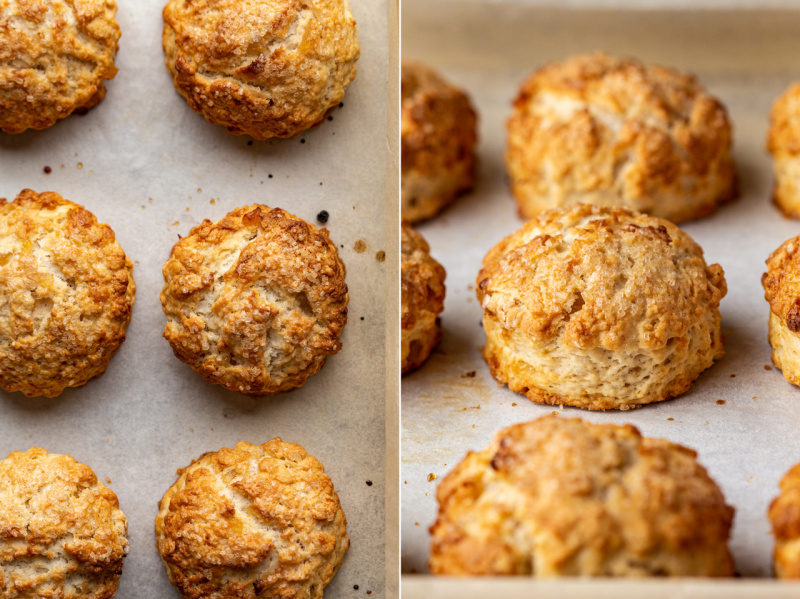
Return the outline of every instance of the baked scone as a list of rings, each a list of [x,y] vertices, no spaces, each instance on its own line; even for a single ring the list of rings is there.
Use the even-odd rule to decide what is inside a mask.
[[[483,309],[483,324],[487,339],[484,354],[494,378],[535,402],[595,409],[629,408],[674,397],[686,391],[698,376],[724,354],[718,306],[727,289],[722,268],[716,264],[707,267],[700,246],[671,222],[619,208],[578,205],[545,212],[496,245],[486,256],[476,282],[476,292]]]
[[[644,438],[634,426],[598,425],[554,415],[502,429],[484,452],[470,452],[438,486],[439,515],[432,528],[431,573],[442,575],[525,575],[540,578],[567,576],[612,576],[616,577],[681,576],[725,577],[734,575],[734,562],[727,546],[734,510],[726,504],[722,492],[697,461],[695,451],[662,439]]]
[[[116,17],[116,0],[4,0],[0,5],[0,130],[10,133],[19,133],[29,129],[44,129],[74,112],[84,112],[102,101],[106,93],[105,82],[115,77],[117,70],[114,64],[120,32]]]
[[[300,446],[276,438],[260,446],[241,442],[233,448],[205,454],[186,468],[178,471],[179,477],[161,500],[155,524],[157,547],[171,582],[185,599],[242,599],[273,598],[319,599],[339,568],[349,547],[345,517],[331,480],[320,463]]]
[[[123,558],[128,554],[127,521],[120,509],[115,493],[100,483],[91,468],[66,455],[51,454],[42,448],[34,447],[25,452],[14,452],[0,462],[0,596],[6,599],[110,599],[116,592],[123,567]]]
[[[770,116],[770,125],[767,141],[767,150],[772,155],[775,180],[773,191],[773,201],[786,216],[800,219],[800,82],[790,86],[773,104]]]
[[[781,370],[786,380],[795,385],[800,385],[800,235],[785,242],[769,256],[766,262],[768,271],[762,275],[762,282],[765,292],[765,297],[770,307],[768,330],[769,340],[772,350],[772,363]]]
[[[445,270],[437,261],[430,256],[430,248],[424,238],[407,223],[403,221],[401,229],[401,312],[402,374],[418,367],[425,361],[441,339],[441,328],[437,316],[444,310],[445,288]]]
[[[257,139],[294,136],[320,123],[340,102],[356,73],[356,62],[360,54],[356,25],[347,0],[213,0],[203,1],[169,0],[163,11],[163,47],[176,90],[186,98],[191,108],[212,123],[226,126],[231,133],[249,135]]]
[[[7,391],[20,391],[30,397],[40,396],[55,397],[67,387],[77,387],[104,373],[111,358],[123,342],[131,316],[135,293],[132,264],[118,244],[110,227],[97,221],[92,213],[52,192],[38,193],[24,189],[12,203],[0,198],[0,387]]]
[[[439,75],[425,65],[403,60],[401,71],[401,206],[402,218],[412,223],[433,217],[462,193],[471,189],[475,182],[476,161],[474,148],[476,143],[476,115],[465,93],[442,79]]]
[[[772,502],[768,511],[768,517],[772,526],[772,531],[775,538],[774,559],[774,573],[777,578],[800,579],[800,464],[797,464],[787,472],[780,482],[780,493]]]
[[[733,199],[737,193],[737,174],[731,154],[732,130],[725,108],[691,76],[663,67],[645,65],[633,59],[594,54],[577,56],[540,68],[522,85],[509,120],[506,165],[521,217],[530,218],[549,208],[582,202],[605,206],[624,206],[678,223],[711,214],[719,204]]]
[[[280,209],[259,205],[237,208],[217,223],[205,220],[177,243],[163,269],[165,284],[161,293],[161,302],[167,321],[164,333],[176,356],[209,381],[248,395],[271,395],[302,386],[310,376],[319,371],[328,355],[336,354],[341,348],[340,336],[347,320],[348,290],[344,280],[345,268],[326,229],[317,230],[314,226]]]

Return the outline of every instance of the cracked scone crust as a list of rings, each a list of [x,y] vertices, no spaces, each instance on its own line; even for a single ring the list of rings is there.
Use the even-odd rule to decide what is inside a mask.
[[[251,205],[234,210],[219,222],[204,221],[176,244],[163,269],[165,283],[160,297],[167,321],[164,333],[176,356],[209,381],[248,395],[271,395],[301,386],[322,367],[327,356],[337,353],[341,348],[340,337],[347,320],[348,291],[344,280],[345,269],[326,229],[317,230],[314,226],[282,210],[260,205]]]
[[[711,214],[719,204],[733,199],[737,193],[737,174],[731,154],[732,130],[725,108],[692,77],[667,68],[644,65],[634,60],[592,53],[545,66],[523,83],[507,125],[508,133],[506,164],[521,216],[528,219],[547,209],[577,203],[625,207],[667,219],[677,223]]]
[[[775,544],[773,556],[774,562],[774,573],[776,577],[781,578],[796,579],[800,578],[800,464],[797,464],[787,472],[780,482],[780,493],[772,502],[768,511],[768,517],[771,523]]]
[[[99,482],[91,468],[66,455],[51,454],[43,449],[35,447],[25,452],[14,452],[0,462],[0,586],[0,595],[5,599],[110,599],[116,592],[123,566],[123,559],[128,552],[127,523],[114,493]]]
[[[164,9],[163,44],[167,65],[177,91],[186,98],[191,108],[212,123],[226,126],[233,134],[248,134],[257,139],[293,136],[318,124],[340,103],[347,87],[354,78],[360,52],[356,25],[347,0],[211,0],[202,2],[195,0],[169,0]]]
[[[430,256],[430,249],[424,238],[407,223],[403,221],[401,231],[401,249],[402,253],[401,274],[401,311],[402,374],[418,367],[425,361],[441,339],[441,328],[437,317],[444,310],[445,288],[445,270],[437,261]]]
[[[109,362],[124,340],[134,301],[135,286],[132,274],[133,265],[119,246],[110,227],[98,222],[90,212],[52,192],[38,193],[24,189],[12,203],[0,198],[0,386],[7,391],[20,391],[29,396],[57,396],[67,387],[77,387],[104,373]]]
[[[87,110],[102,101],[105,95],[105,81],[113,79],[117,72],[114,61],[121,31],[115,17],[117,6],[115,0],[6,0],[0,4],[0,129],[8,133],[19,133],[29,128],[44,129],[74,112]]]
[[[417,62],[403,61],[401,72],[401,206],[402,218],[413,223],[433,217],[460,195],[473,187],[475,182],[476,161],[474,148],[476,144],[476,115],[466,94],[445,81],[431,69]]]
[[[261,445],[240,442],[233,448],[205,454],[179,473],[179,478],[161,500],[155,525],[157,546],[170,579],[184,599],[255,599],[259,597],[318,599],[339,568],[349,547],[345,517],[332,482],[320,463],[300,446],[277,439]]]
[[[773,201],[785,215],[794,218],[800,218],[800,84],[792,84],[773,104],[770,116],[770,126],[767,139],[767,150],[772,156],[775,181],[773,192]]]
[[[772,348],[772,361],[776,367],[780,368],[786,380],[793,384],[800,386],[800,235],[785,242],[769,256],[766,262],[768,271],[762,275],[762,282],[765,292],[765,298],[770,305],[769,326],[769,341]]]
[[[686,391],[698,376],[724,354],[718,306],[727,291],[723,270],[718,264],[706,266],[700,246],[671,222],[622,209],[580,205],[545,212],[496,245],[486,256],[476,281],[476,292],[483,309],[483,323],[487,338],[484,355],[494,377],[535,402],[595,409],[628,408],[674,397]]]
[[[662,439],[643,438],[634,426],[596,425],[574,419],[550,416],[501,430],[487,450],[470,454],[442,481],[437,490],[439,515],[432,529],[431,573],[443,575],[524,575],[536,577],[581,576],[733,576],[735,567],[727,545],[734,512],[725,502],[722,492],[696,459],[695,451]]]

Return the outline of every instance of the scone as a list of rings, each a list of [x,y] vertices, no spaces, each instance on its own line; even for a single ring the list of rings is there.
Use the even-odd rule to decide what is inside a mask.
[[[186,98],[191,108],[212,123],[226,126],[231,133],[249,135],[257,139],[294,136],[318,124],[339,104],[356,73],[356,63],[360,53],[356,24],[347,0],[211,0],[200,2],[169,0],[163,11],[163,47],[176,90]]]
[[[800,579],[800,464],[797,464],[787,472],[780,482],[780,493],[772,502],[768,511],[768,517],[772,526],[772,531],[775,538],[774,559],[774,573],[777,578]]]
[[[634,426],[596,425],[577,419],[549,416],[501,430],[486,451],[470,452],[438,486],[439,515],[432,528],[431,573],[441,575],[521,575],[543,578],[567,576],[611,576],[615,577],[682,576],[726,577],[734,575],[734,562],[727,546],[734,510],[726,504],[722,492],[697,461],[695,451],[662,439],[644,438]]]
[[[300,446],[277,439],[261,445],[240,442],[233,448],[205,454],[179,473],[179,477],[161,500],[155,526],[157,547],[171,582],[185,599],[253,599],[268,597],[291,599],[319,599],[339,568],[349,547],[345,517],[331,480],[320,463]]]
[[[775,180],[773,191],[773,201],[785,215],[794,218],[800,218],[800,82],[790,86],[773,104],[770,117],[770,125],[767,141],[767,150],[772,155]]]
[[[441,328],[437,317],[444,310],[445,288],[444,282],[446,274],[444,268],[430,256],[430,249],[424,238],[407,223],[403,221],[401,229],[401,312],[402,374],[418,367],[425,361],[441,339]]]
[[[401,204],[402,218],[412,223],[433,217],[462,193],[472,188],[475,182],[476,159],[474,150],[476,142],[476,115],[465,93],[449,84],[429,68],[417,62],[403,61],[401,72]]]
[[[106,93],[105,82],[115,77],[117,70],[114,64],[120,32],[116,17],[116,0],[4,0],[0,5],[0,130],[10,133],[19,133],[29,129],[44,129],[74,112],[86,111],[102,101]]]
[[[768,271],[762,275],[762,283],[770,309],[768,329],[769,341],[772,348],[772,360],[775,366],[781,369],[786,380],[795,385],[800,385],[800,235],[785,242],[769,256],[766,262]]]
[[[694,380],[724,354],[718,306],[727,289],[721,266],[706,266],[701,249],[690,237],[668,221],[622,209],[580,205],[545,212],[496,245],[485,257],[475,288],[483,310],[483,324],[487,339],[484,354],[494,378],[535,402],[592,409],[629,408],[674,397],[686,391]]]
[[[165,283],[161,295],[162,306],[167,319],[164,335],[177,357],[209,381],[248,395],[271,395],[301,386],[322,367],[327,357],[341,350],[340,336],[347,320],[348,291],[344,280],[345,268],[326,229],[317,230],[314,226],[280,209],[259,205],[252,205],[236,209],[216,223],[205,220],[177,243],[163,269]]]
[[[725,108],[691,76],[667,68],[644,65],[633,59],[594,54],[571,57],[564,62],[547,65],[533,74],[522,86],[509,119],[506,164],[521,217],[530,218],[549,208],[577,203],[626,207],[678,223],[710,214],[721,204],[734,198],[737,192],[737,174],[731,154],[732,130]]]
[[[40,396],[55,397],[67,387],[77,387],[104,373],[111,358],[123,342],[131,316],[135,293],[132,264],[118,244],[110,227],[97,221],[92,213],[52,192],[38,193],[24,189],[12,203],[0,198],[0,387],[7,391],[20,391],[30,397]]]
[[[128,554],[127,521],[120,509],[115,493],[100,483],[91,468],[66,455],[51,454],[35,446],[25,452],[14,452],[0,462],[0,596],[6,599],[109,599],[116,593],[123,567],[123,558]]]

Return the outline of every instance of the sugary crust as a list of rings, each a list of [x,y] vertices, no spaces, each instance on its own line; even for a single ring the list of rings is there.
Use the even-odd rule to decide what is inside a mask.
[[[13,452],[0,463],[0,595],[5,599],[109,599],[116,593],[124,559],[128,552],[127,524],[115,494],[99,482],[91,468],[66,455],[51,454],[43,449],[35,447],[25,452]]]
[[[773,201],[786,216],[793,218],[800,218],[800,154],[800,82],[792,85],[773,103],[770,116],[770,126],[767,139],[767,150],[772,154],[775,183],[773,191]]]
[[[734,510],[726,504],[720,489],[696,460],[696,452],[662,439],[643,438],[634,426],[596,425],[573,419],[550,416],[500,430],[490,447],[479,453],[470,452],[442,481],[437,491],[440,512],[431,530],[433,538],[429,568],[433,574],[462,575],[525,575],[537,577],[580,576],[732,576],[735,567],[727,546]]]
[[[167,321],[164,333],[176,356],[210,382],[250,395],[271,395],[301,386],[322,367],[327,356],[337,353],[341,348],[340,337],[347,320],[348,291],[344,280],[345,269],[326,229],[317,230],[314,226],[280,209],[259,205],[237,208],[217,223],[205,220],[177,243],[163,269],[165,283],[160,297]]]
[[[441,328],[438,321],[438,315],[443,311],[446,288],[444,282],[446,275],[444,268],[430,256],[430,249],[424,238],[407,223],[403,221],[401,229],[401,316],[402,370],[403,374],[420,366],[429,356],[441,339]]]
[[[772,362],[782,370],[784,377],[793,384],[800,385],[800,235],[785,242],[769,256],[766,262],[768,271],[762,275],[762,282],[765,292],[765,298],[770,306],[769,329],[769,341],[772,348]]]
[[[433,217],[462,193],[472,188],[475,182],[476,161],[474,148],[477,141],[476,130],[477,117],[465,93],[449,84],[431,69],[417,62],[403,61],[401,75],[401,188],[402,218],[412,223]]]
[[[597,409],[625,408],[670,398],[685,391],[698,375],[724,354],[718,307],[727,290],[721,266],[706,266],[700,247],[685,233],[668,221],[622,209],[579,205],[545,212],[496,245],[486,256],[476,280],[476,293],[483,308],[487,341],[484,354],[495,377],[516,391],[527,395],[532,401]]]
[[[528,219],[547,209],[581,202],[607,206],[619,205],[677,222],[709,215],[720,204],[736,197],[737,175],[731,155],[732,132],[725,108],[692,77],[667,68],[644,65],[632,59],[590,53],[545,66],[533,74],[521,87],[508,123],[507,167],[521,216]]]
[[[118,244],[110,227],[97,221],[90,212],[52,192],[38,193],[24,189],[12,203],[0,198],[0,386],[7,391],[21,391],[28,396],[57,396],[67,387],[77,387],[104,373],[111,358],[125,339],[125,333],[130,320],[135,293],[132,264]]]
[[[179,473],[179,478],[162,498],[155,524],[157,546],[170,579],[184,599],[252,599],[268,597],[321,599],[324,589],[336,573],[349,547],[345,517],[332,483],[320,463],[300,446],[276,439],[261,445],[240,442],[233,448],[205,454]]]
[[[775,576],[779,578],[788,578],[795,579],[800,578],[800,464],[797,464],[787,472],[780,482],[780,493],[772,502],[768,511],[768,517],[772,526],[772,531],[775,538],[775,546],[773,555]]]
[[[329,112],[339,104],[356,73],[356,62],[360,54],[356,25],[347,0],[213,0],[203,1],[169,0],[164,9],[163,47],[176,90],[186,98],[191,108],[213,123],[224,125],[234,134],[247,134],[257,139],[293,136],[322,122]]]
[[[99,103],[105,96],[105,81],[114,78],[117,72],[114,61],[121,31],[115,18],[117,5],[115,0],[6,0],[0,4],[0,129],[8,133],[19,133],[28,129],[45,129],[75,111],[85,111]]]

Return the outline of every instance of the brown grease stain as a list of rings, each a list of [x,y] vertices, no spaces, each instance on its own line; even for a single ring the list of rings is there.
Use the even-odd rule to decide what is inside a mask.
[[[363,240],[359,240],[355,242],[354,246],[354,250],[358,253],[363,253],[367,250],[367,245],[365,241]]]

